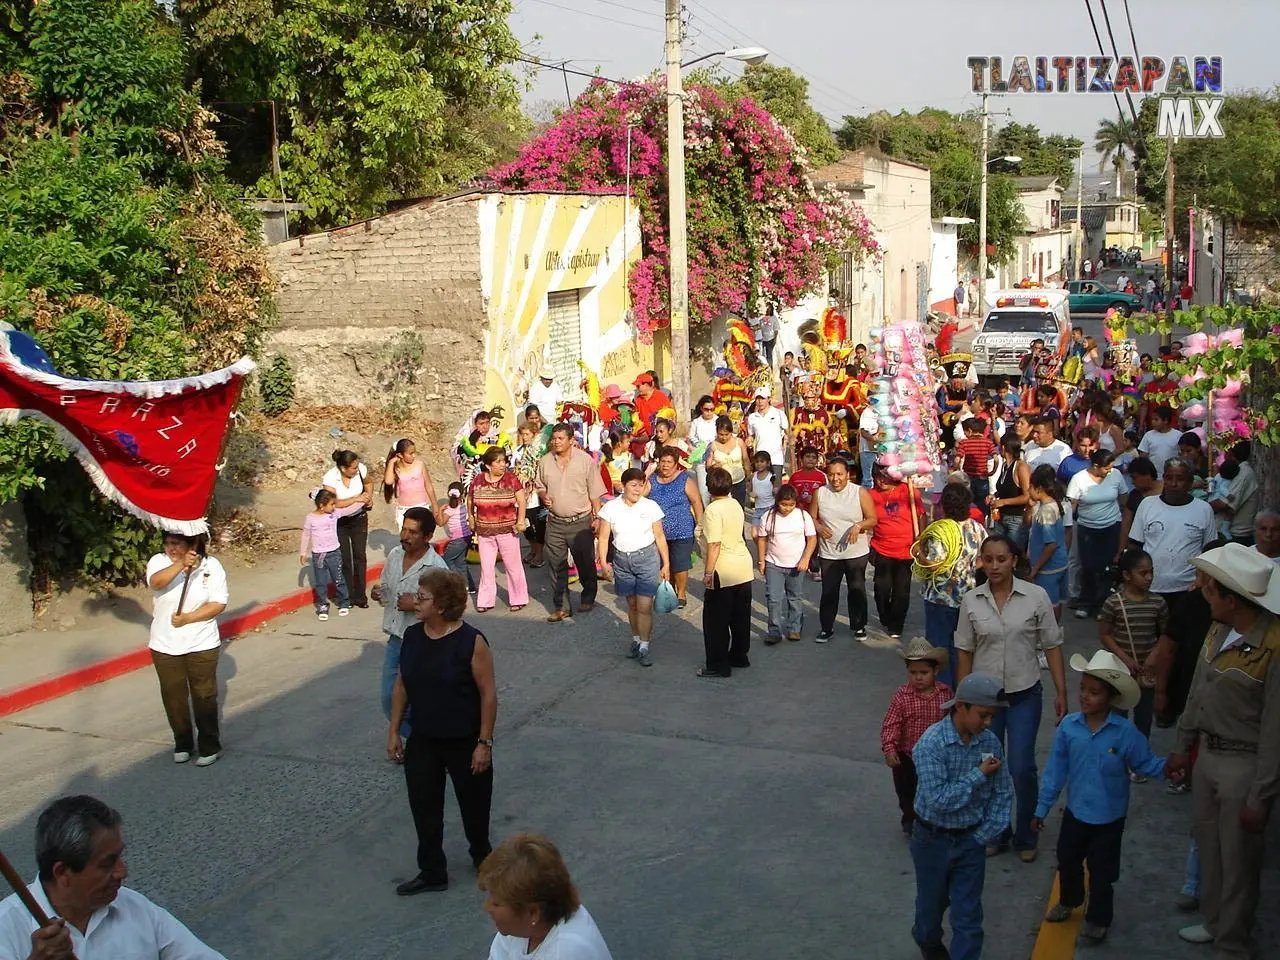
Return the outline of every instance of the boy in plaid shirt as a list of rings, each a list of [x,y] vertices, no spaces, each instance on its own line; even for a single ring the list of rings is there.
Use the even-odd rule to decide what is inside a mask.
[[[973,501],[986,515],[987,507],[987,498],[990,492],[991,461],[996,456],[996,448],[986,428],[984,421],[976,417],[972,417],[962,422],[966,437],[956,445],[956,455],[968,479]]]
[[[900,809],[902,830],[909,838],[915,817],[914,806],[917,783],[912,751],[925,730],[942,718],[941,704],[951,698],[952,690],[947,685],[936,680],[939,665],[949,663],[947,651],[931,646],[924,637],[915,637],[899,653],[906,661],[908,682],[896,690],[892,697],[881,727],[881,744],[886,763],[891,769]]]

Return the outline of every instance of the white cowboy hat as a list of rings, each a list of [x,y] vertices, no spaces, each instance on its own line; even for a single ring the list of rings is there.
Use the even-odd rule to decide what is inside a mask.
[[[1218,583],[1274,614],[1280,614],[1280,579],[1274,562],[1251,548],[1233,542],[1206,552],[1190,561],[1195,568],[1204,572]]]
[[[1137,705],[1141,697],[1140,687],[1122,661],[1114,654],[1108,651],[1100,650],[1087,660],[1080,654],[1074,654],[1070,660],[1070,665],[1073,670],[1095,677],[1107,684],[1117,691],[1118,695],[1111,703],[1114,708],[1127,711]]]

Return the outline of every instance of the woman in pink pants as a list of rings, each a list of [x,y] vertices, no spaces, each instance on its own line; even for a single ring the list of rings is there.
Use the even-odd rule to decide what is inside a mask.
[[[526,529],[526,497],[521,480],[508,469],[506,449],[494,446],[486,450],[481,459],[482,470],[472,482],[468,496],[471,527],[477,535],[481,569],[481,576],[476,599],[477,612],[486,612],[494,607],[496,600],[496,558],[500,554],[507,574],[508,600],[512,612],[522,609],[528,602],[527,584],[522,564],[520,542],[517,531]]]

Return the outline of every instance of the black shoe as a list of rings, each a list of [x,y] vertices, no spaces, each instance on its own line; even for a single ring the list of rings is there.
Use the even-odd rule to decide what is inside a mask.
[[[950,954],[946,947],[941,944],[932,946],[924,947],[920,947],[922,960],[950,960]]]
[[[400,884],[395,888],[398,896],[410,896],[425,892],[439,892],[448,889],[448,877],[430,878],[421,873],[409,881]]]
[[[854,635],[855,639],[862,640],[866,640],[868,635],[865,627],[858,629],[854,631]]]
[[[473,856],[472,859],[473,867],[478,871],[486,858],[487,858],[492,851],[491,850],[478,857]]]
[[[353,603],[353,606],[363,609],[367,609],[369,607],[369,603],[367,599],[366,600]]]
[[[749,658],[745,657],[739,658],[741,659],[730,660],[730,666],[733,668],[745,668],[750,667],[751,664]]]

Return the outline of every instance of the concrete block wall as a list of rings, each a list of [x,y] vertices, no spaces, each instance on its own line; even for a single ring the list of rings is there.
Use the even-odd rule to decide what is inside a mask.
[[[379,380],[395,341],[404,331],[418,334],[425,347],[415,399],[422,416],[443,419],[450,428],[470,413],[469,400],[484,393],[483,337],[486,314],[480,286],[480,240],[475,196],[418,206],[330,232],[301,237],[272,246],[268,253],[279,283],[280,324],[272,336],[266,352],[284,354],[294,367],[297,400],[305,404],[383,405],[389,399]]]

